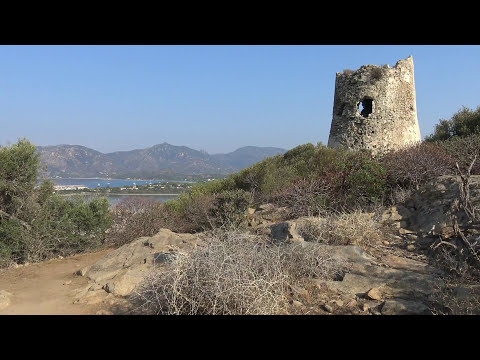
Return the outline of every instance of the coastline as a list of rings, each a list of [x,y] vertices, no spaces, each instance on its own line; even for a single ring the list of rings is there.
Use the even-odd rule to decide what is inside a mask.
[[[84,178],[76,177],[72,178],[69,177],[65,178],[48,178],[54,181],[55,180],[112,180],[131,181],[166,181],[168,180],[162,179],[124,179],[104,178]],[[183,180],[174,180],[177,181],[185,181]]]
[[[79,194],[73,193],[75,194],[58,194],[61,196],[83,195],[87,195],[110,196],[176,196],[180,195],[180,193],[174,194],[160,194],[156,193],[148,194],[125,194],[109,193],[105,194],[89,193],[77,193]]]

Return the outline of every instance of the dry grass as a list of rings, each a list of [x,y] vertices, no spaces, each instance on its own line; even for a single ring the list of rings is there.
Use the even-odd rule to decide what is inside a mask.
[[[374,214],[360,211],[356,211],[349,213],[343,213],[331,216],[320,221],[305,220],[298,229],[301,236],[307,241],[312,241],[325,243],[333,245],[356,245],[362,248],[366,249],[370,246],[380,243],[384,238],[384,234],[381,224],[376,218]]]
[[[391,202],[394,204],[402,204],[412,197],[414,190],[411,188],[404,188],[400,186],[397,185],[396,187],[392,189],[391,196]]]
[[[162,272],[152,272],[132,301],[137,305],[137,311],[141,313],[155,314],[279,314],[288,311],[288,294],[292,287],[302,283],[309,278],[333,279],[341,269],[341,265],[334,261],[319,247],[304,248],[298,245],[274,245],[264,241],[258,236],[236,231],[217,231],[212,234],[209,245],[196,251],[190,256],[180,256]]]

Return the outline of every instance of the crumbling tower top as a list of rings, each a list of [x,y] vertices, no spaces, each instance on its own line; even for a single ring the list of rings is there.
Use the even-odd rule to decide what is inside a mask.
[[[328,144],[329,148],[342,146],[352,149],[370,148],[374,153],[398,148],[421,141],[420,131],[417,116],[413,58],[411,56],[406,59],[398,61],[394,67],[369,65],[364,65],[355,71],[349,70],[336,74],[336,80],[332,122]]]

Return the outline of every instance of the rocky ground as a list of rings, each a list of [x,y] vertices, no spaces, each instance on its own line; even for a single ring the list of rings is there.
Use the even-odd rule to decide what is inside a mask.
[[[458,192],[457,178],[451,177],[441,177],[422,189],[404,204],[387,209],[381,217],[381,222],[387,230],[382,241],[371,244],[366,248],[350,245],[331,245],[312,243],[299,232],[299,225],[306,218],[284,221],[285,210],[268,204],[249,210],[250,231],[269,237],[273,241],[295,242],[304,246],[322,246],[331,256],[343,264],[344,271],[337,279],[328,281],[316,279],[308,281],[305,286],[291,288],[289,314],[351,314],[390,315],[413,314],[426,315],[435,313],[435,302],[446,292],[453,293],[459,298],[480,298],[480,284],[467,287],[453,287],[445,281],[445,273],[433,266],[429,254],[441,234],[443,240],[453,235],[449,212]],[[53,261],[51,265],[40,264],[30,265],[30,275],[23,269],[9,269],[0,276],[0,314],[59,312],[62,308],[64,313],[130,314],[136,312],[128,300],[142,280],[154,269],[160,270],[179,253],[187,254],[208,240],[208,234],[179,234],[163,229],[153,237],[143,237],[115,250],[102,252],[86,261],[66,259]],[[55,300],[47,307],[42,301],[54,296],[57,288],[62,288],[64,306],[54,310]],[[480,203],[480,176],[474,179],[473,199],[475,204]],[[58,277],[45,283],[41,275],[49,272],[58,273]],[[63,261],[70,261],[61,274],[52,268]],[[38,279],[35,287],[28,279],[29,275],[31,280]],[[18,284],[12,285],[13,279],[18,279]],[[34,270],[35,265],[39,270],[45,266],[43,271]],[[82,255],[71,259],[82,259]],[[44,289],[36,290],[36,286]]]

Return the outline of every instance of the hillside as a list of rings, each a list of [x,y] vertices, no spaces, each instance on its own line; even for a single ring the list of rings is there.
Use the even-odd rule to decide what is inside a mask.
[[[179,175],[224,175],[240,170],[266,158],[278,154],[283,154],[286,150],[280,148],[247,146],[230,153],[213,155],[184,146],[179,146],[163,143],[144,149],[139,149],[128,151],[120,151],[105,154],[83,146],[75,145],[39,146],[38,148],[43,164],[47,166],[47,175],[53,177],[113,177],[117,178],[136,177],[152,178]]]

